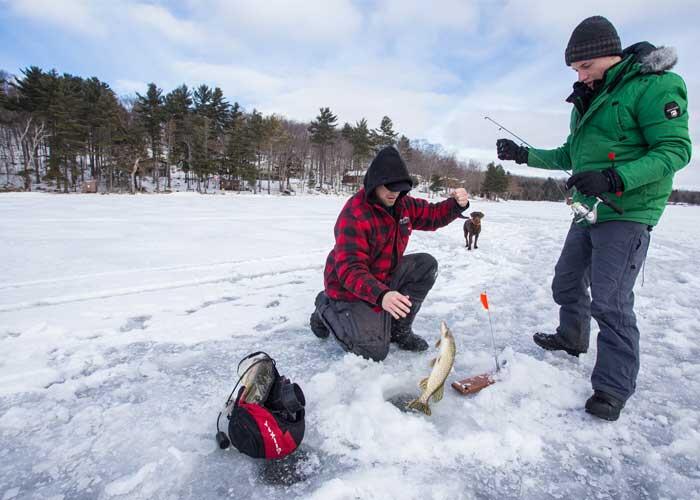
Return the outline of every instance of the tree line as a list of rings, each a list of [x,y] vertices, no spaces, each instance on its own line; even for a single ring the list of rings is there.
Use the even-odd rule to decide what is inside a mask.
[[[348,173],[363,170],[379,148],[389,145],[396,146],[409,164],[412,173],[428,178],[435,173],[445,178],[468,181],[475,190],[481,181],[479,164],[461,162],[437,146],[420,141],[413,142],[395,131],[392,120],[386,115],[377,128],[371,128],[364,118],[354,124],[339,125],[337,116],[328,108],[321,108],[317,117],[309,123],[296,122],[274,114],[264,115],[255,109],[247,113],[237,102],[230,103],[219,87],[199,86],[193,89],[184,84],[165,94],[154,82],[149,84],[143,93],[121,98],[104,82],[95,77],[85,79],[32,66],[23,70],[20,77],[13,77],[5,72],[0,73],[0,174],[8,187],[13,177],[20,176],[25,191],[43,182],[65,192],[75,191],[85,180],[96,179],[105,191],[138,191],[147,177],[156,192],[172,188],[172,167],[184,173],[188,189],[206,190],[214,182],[239,189],[270,190],[270,182],[279,182],[279,190],[290,189],[290,178],[301,179],[302,185],[325,190],[340,190]]]
[[[385,115],[375,129],[364,118],[354,123],[339,124],[337,115],[324,106],[310,123],[298,122],[275,114],[265,115],[255,109],[248,112],[237,102],[231,103],[219,87],[204,85],[191,88],[184,84],[166,93],[153,82],[134,96],[119,97],[106,83],[95,77],[85,78],[32,66],[23,70],[18,78],[0,70],[0,179],[6,188],[20,183],[25,191],[43,183],[63,192],[75,191],[87,180],[97,181],[101,191],[143,191],[146,178],[155,192],[173,189],[172,170],[183,172],[187,188],[205,192],[209,187],[270,192],[273,182],[280,191],[292,191],[291,179],[297,179],[302,188],[336,192],[359,187],[363,171],[379,149],[390,144],[398,148],[415,180],[435,192],[461,186],[471,192],[493,197],[535,200],[563,200],[564,192],[559,181],[512,176],[500,165],[490,164],[484,170],[479,162],[459,160],[438,145],[411,139],[395,131],[392,120]]]

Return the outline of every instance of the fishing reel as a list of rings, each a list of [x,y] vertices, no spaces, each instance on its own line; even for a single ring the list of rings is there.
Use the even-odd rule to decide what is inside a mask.
[[[578,224],[585,222],[591,224],[595,224],[597,220],[597,208],[601,201],[600,199],[597,199],[596,202],[592,208],[590,208],[586,205],[580,202],[574,202],[570,204],[571,209],[574,215],[574,222]]]

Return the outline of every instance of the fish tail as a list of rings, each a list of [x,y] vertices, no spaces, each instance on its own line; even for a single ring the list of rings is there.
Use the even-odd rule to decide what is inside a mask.
[[[424,413],[429,416],[431,415],[431,411],[429,406],[427,403],[423,403],[420,399],[416,399],[411,401],[407,404],[407,408],[413,409]]]

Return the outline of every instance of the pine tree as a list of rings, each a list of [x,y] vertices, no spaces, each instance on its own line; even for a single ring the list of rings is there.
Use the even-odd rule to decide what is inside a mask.
[[[118,180],[127,179],[129,189],[132,194],[137,191],[137,175],[140,171],[140,162],[148,156],[147,151],[148,136],[143,121],[128,100],[120,108],[117,114],[117,125],[113,139],[113,162],[108,163],[107,187],[110,192],[114,189],[113,183],[115,178]]]
[[[430,183],[429,188],[433,193],[437,193],[439,191],[443,189],[444,183],[444,179],[438,174],[433,174],[430,178]]]
[[[397,143],[397,148],[400,154],[406,163],[409,163],[412,159],[413,150],[411,146],[410,141],[405,135],[401,135]]]
[[[372,153],[372,141],[366,119],[362,118],[355,126],[351,128],[351,137],[350,141],[353,151],[353,165],[363,165],[368,160]]]
[[[6,136],[13,137],[22,154],[23,167],[18,173],[24,177],[24,190],[30,190],[32,182],[32,173],[35,173],[36,183],[40,182],[40,172],[39,149],[45,145],[45,140],[50,137],[53,128],[49,128],[49,118],[50,90],[59,78],[55,71],[48,75],[35,66],[22,70],[24,77],[7,83],[8,97],[4,105],[8,111],[12,113],[13,133]],[[10,99],[9,90],[13,91]],[[8,142],[8,149],[13,149]]]
[[[225,129],[225,151],[223,161],[223,170],[222,177],[230,181],[241,178],[242,173],[255,161],[252,141],[247,135],[247,131],[246,118],[238,103],[234,103],[230,110]]]
[[[136,113],[142,121],[147,134],[150,140],[151,153],[153,172],[153,176],[157,193],[159,190],[159,172],[161,165],[161,146],[162,126],[166,118],[164,106],[164,98],[162,94],[162,90],[157,87],[155,83],[149,83],[145,97],[137,93]]]
[[[319,181],[322,187],[326,179],[326,158],[327,148],[335,142],[336,136],[337,116],[332,113],[328,107],[324,108],[320,108],[320,112],[314,121],[312,121],[308,128],[311,135],[311,142],[316,145],[319,153]]]
[[[396,146],[396,138],[398,134],[393,129],[393,122],[388,116],[384,116],[381,121],[379,129],[372,130],[372,139],[375,150],[377,151],[387,146]]]
[[[165,109],[169,164],[176,164],[185,174],[186,183],[189,190],[190,175],[192,156],[192,106],[193,102],[191,91],[184,83],[165,96]],[[168,175],[168,188],[172,187],[170,175]]]
[[[120,109],[120,105],[115,94],[107,84],[94,77],[83,81],[83,96],[82,119],[86,126],[86,138],[85,151],[89,161],[90,173],[92,178],[97,180],[101,174],[101,170],[106,158],[110,156],[110,149],[113,143],[113,137],[117,127],[117,117]]]
[[[225,127],[228,119],[231,106],[226,100],[221,89],[216,86],[212,93],[211,104],[211,110],[214,129],[218,135],[219,134],[223,133]]]
[[[549,201],[559,201],[563,199],[562,192],[556,183],[558,182],[551,178],[547,178],[547,180],[543,184],[541,188],[542,192],[542,199]]]
[[[87,126],[81,116],[82,98],[82,79],[68,74],[59,77],[56,72],[48,72],[49,82],[49,102],[47,114],[50,126],[49,147],[49,169],[47,173],[47,178],[55,180],[58,188],[63,182],[63,191],[68,192],[70,183],[74,188],[78,170],[76,161],[78,156],[84,149]]]
[[[316,186],[316,181],[314,171],[313,169],[310,169],[308,174],[307,185],[308,189],[314,189]]]
[[[496,165],[492,162],[487,165],[487,169],[481,189],[489,198],[493,195],[495,196],[506,192],[508,185],[508,179],[502,165]]]

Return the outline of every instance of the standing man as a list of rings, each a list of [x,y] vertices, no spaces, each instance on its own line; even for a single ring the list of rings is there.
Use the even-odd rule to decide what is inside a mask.
[[[560,306],[559,325],[555,334],[535,333],[533,341],[546,350],[562,350],[573,356],[586,353],[589,343],[591,315],[599,325],[597,360],[591,378],[594,393],[585,404],[586,411],[605,420],[616,420],[629,397],[634,393],[639,366],[639,333],[634,312],[634,283],[645,259],[652,229],[659,221],[671,192],[674,174],[690,161],[691,149],[688,127],[687,91],[683,79],[670,71],[677,59],[674,49],[656,47],[644,41],[623,50],[616,29],[606,18],[596,16],[585,19],[574,29],[565,52],[565,61],[579,76],[567,101],[573,104],[569,136],[563,146],[552,150],[528,149],[506,139],[497,140],[498,158],[545,169],[574,169],[566,188],[576,187],[574,199],[595,211],[596,197],[606,196],[623,209],[622,215],[601,203],[597,208],[597,220],[592,224],[585,221],[572,223],[556,267],[552,287],[554,300]]]
[[[469,205],[466,191],[461,188],[455,190],[453,197],[435,204],[407,195],[413,184],[404,161],[394,147],[385,147],[375,156],[364,178],[364,187],[347,201],[338,218],[335,227],[335,245],[327,257],[324,275],[325,290],[318,294],[315,301],[316,308],[310,319],[311,329],[318,338],[327,338],[330,331],[345,350],[375,361],[386,359],[390,342],[395,342],[399,348],[411,351],[422,351],[428,348],[426,341],[412,331],[412,323],[427,294],[434,284],[437,274],[437,260],[427,253],[403,255],[413,229],[431,231],[445,226],[458,217]]]

